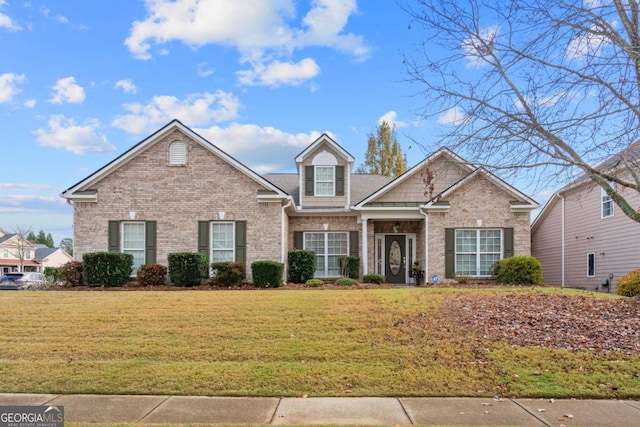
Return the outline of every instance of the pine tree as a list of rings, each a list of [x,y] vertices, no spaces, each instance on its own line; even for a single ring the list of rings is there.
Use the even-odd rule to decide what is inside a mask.
[[[406,157],[402,152],[396,136],[395,127],[391,127],[388,122],[382,121],[377,129],[376,136],[372,133],[368,134],[367,150],[363,164],[355,171],[358,173],[365,173],[376,174],[395,177],[401,175],[406,169]]]

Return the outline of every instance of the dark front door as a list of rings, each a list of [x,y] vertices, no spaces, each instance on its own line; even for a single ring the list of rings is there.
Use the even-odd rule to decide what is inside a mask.
[[[385,270],[386,274],[386,281],[389,283],[406,283],[406,272],[405,235],[386,235],[385,240],[386,266]]]

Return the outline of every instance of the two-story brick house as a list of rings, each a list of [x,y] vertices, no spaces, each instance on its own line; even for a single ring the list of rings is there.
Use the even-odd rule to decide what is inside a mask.
[[[353,173],[354,158],[325,133],[294,158],[297,173],[259,175],[178,121],[174,120],[109,163],[62,193],[74,206],[74,255],[79,260],[85,252],[113,250],[134,254],[135,266],[150,262],[166,263],[169,252],[201,251],[212,261],[236,260],[247,265],[256,260],[286,261],[290,248],[315,250],[318,263],[315,277],[328,278],[339,277],[338,259],[342,256],[358,256],[361,260],[361,274],[381,273],[392,283],[408,283],[410,268],[417,262],[428,277],[453,278],[456,274],[484,277],[492,263],[505,256],[530,253],[529,212],[538,206],[535,201],[484,169],[473,167],[446,148],[439,150],[394,180],[382,176]]]

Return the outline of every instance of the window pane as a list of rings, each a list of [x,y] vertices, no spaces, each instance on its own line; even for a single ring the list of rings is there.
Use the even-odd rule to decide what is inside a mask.
[[[328,259],[328,270],[326,276],[327,277],[338,277],[342,274],[340,274],[339,258],[338,256],[329,256]]]
[[[133,265],[131,274],[136,274],[138,270],[145,262],[145,251],[143,250],[129,250],[125,249],[122,253],[134,255],[133,256]]]
[[[235,247],[235,238],[234,223],[226,222],[227,223],[216,222],[212,222],[211,229],[212,230],[211,234],[212,262],[233,262],[235,257],[234,253]]]
[[[333,195],[334,191],[334,171],[333,167],[315,167],[315,195]]]
[[[344,232],[310,232],[304,234],[304,249],[314,251],[316,255],[317,264],[315,273],[316,277],[339,277],[340,273],[339,258],[348,255],[348,233]]]
[[[476,238],[476,230],[456,230],[456,252],[460,252],[475,253],[477,249]]]
[[[480,252],[483,253],[491,252],[492,253],[501,253],[501,245],[500,230],[480,230]]]
[[[472,276],[476,275],[476,255],[472,254],[456,254],[456,269],[455,273],[458,275]]]
[[[145,223],[141,222],[124,222],[122,230],[122,252],[126,254],[131,254],[133,257],[133,265],[132,274],[135,274],[141,265],[145,264]]]
[[[494,263],[498,262],[500,258],[500,254],[480,254],[480,275],[484,275],[487,276],[492,274],[491,268]]]

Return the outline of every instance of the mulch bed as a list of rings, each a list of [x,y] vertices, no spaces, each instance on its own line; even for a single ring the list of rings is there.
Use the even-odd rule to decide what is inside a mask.
[[[603,299],[584,296],[573,296],[533,294],[529,295],[485,296],[463,296],[445,301],[441,311],[449,320],[463,328],[472,330],[487,339],[505,340],[514,345],[525,346],[536,346],[574,351],[583,351],[610,352],[619,351],[631,354],[640,354],[640,301],[639,297],[627,299]]]

